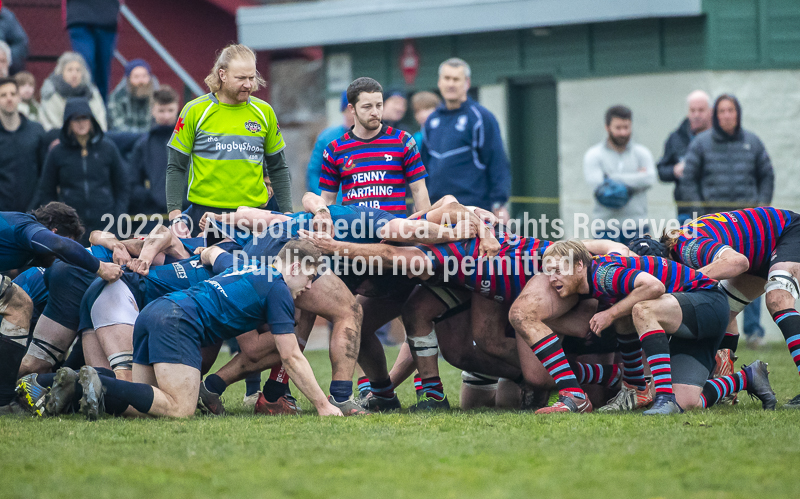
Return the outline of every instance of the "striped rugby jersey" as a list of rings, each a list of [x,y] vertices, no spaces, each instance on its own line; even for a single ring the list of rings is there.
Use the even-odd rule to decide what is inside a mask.
[[[758,207],[706,215],[687,224],[688,230],[682,230],[674,250],[674,255],[678,261],[693,268],[701,268],[710,264],[720,251],[728,247],[746,256],[750,263],[749,274],[758,275],[764,266],[769,266],[770,255],[774,250],[783,231],[797,215],[792,212],[771,207]]]
[[[535,274],[541,272],[541,259],[544,252],[552,242],[534,238],[522,238],[509,233],[499,233],[498,237],[501,247],[497,257],[490,260],[485,258],[478,262],[480,239],[476,238],[457,242],[432,245],[417,245],[419,249],[426,253],[438,278],[442,279],[447,273],[447,282],[456,284],[499,302],[511,303],[517,298],[530,278]],[[481,264],[468,267],[462,263],[467,255]]]
[[[633,291],[635,278],[643,272],[651,274],[660,280],[666,287],[665,293],[687,292],[705,289],[712,289],[717,286],[718,282],[691,268],[676,262],[655,256],[623,257],[615,254],[594,257],[588,276],[591,297],[596,298],[602,303],[608,304],[615,303],[624,298]]]
[[[364,140],[355,136],[352,129],[328,145],[323,152],[322,170],[319,186],[322,191],[338,192],[341,185],[343,195],[342,204],[347,206],[353,204],[382,209],[398,217],[406,217],[406,183],[412,183],[427,177],[427,173],[421,160],[417,145],[412,136],[404,131],[383,125],[379,133],[373,138]]]

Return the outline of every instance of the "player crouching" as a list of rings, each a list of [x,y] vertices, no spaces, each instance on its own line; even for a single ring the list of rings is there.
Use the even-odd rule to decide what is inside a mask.
[[[286,244],[271,265],[253,265],[237,271],[229,271],[185,290],[172,293],[157,299],[145,307],[137,318],[134,330],[134,348],[133,383],[101,375],[92,367],[84,366],[77,377],[74,373],[59,373],[50,394],[51,398],[60,402],[53,412],[63,411],[80,399],[80,411],[91,420],[103,413],[176,417],[189,417],[195,413],[201,379],[201,348],[256,329],[262,332],[268,329],[273,336],[284,367],[300,390],[314,405],[320,415],[342,415],[341,411],[329,402],[317,383],[310,365],[300,350],[294,331],[294,299],[309,288],[320,261],[320,253],[310,242],[295,240]],[[203,252],[203,264],[213,264],[217,258],[227,258],[231,255],[213,247]]]

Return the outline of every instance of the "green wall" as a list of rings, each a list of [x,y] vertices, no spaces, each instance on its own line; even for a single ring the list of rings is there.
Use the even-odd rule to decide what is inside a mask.
[[[734,69],[800,68],[800,0],[704,0],[705,16],[690,18],[650,19],[552,27],[540,30],[531,29],[415,39],[420,58],[419,76],[412,90],[435,88],[436,72],[439,63],[449,57],[458,56],[468,61],[473,69],[473,85],[478,86],[517,76],[548,76],[559,80],[598,76],[706,69]],[[353,63],[353,76],[371,76],[390,86],[403,86],[403,79],[398,65],[403,42],[399,40],[327,47],[326,53],[350,52]]]

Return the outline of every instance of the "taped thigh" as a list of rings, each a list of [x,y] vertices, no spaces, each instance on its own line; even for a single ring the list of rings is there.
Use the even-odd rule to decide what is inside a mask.
[[[765,286],[765,292],[768,293],[773,290],[783,290],[789,292],[793,297],[796,300],[800,299],[800,284],[798,281],[790,272],[782,270],[777,270],[769,272],[767,282]]]
[[[727,297],[730,308],[732,312],[737,313],[741,312],[751,301],[740,291],[736,288],[730,280],[722,280],[720,284]]]
[[[413,337],[409,336],[407,339],[411,351],[416,353],[418,357],[428,357],[438,355],[438,343],[435,331],[428,334],[428,335],[420,337]]]

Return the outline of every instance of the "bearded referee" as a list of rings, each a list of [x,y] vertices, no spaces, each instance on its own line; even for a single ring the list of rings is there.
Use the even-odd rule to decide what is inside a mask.
[[[178,237],[188,237],[190,233],[197,234],[199,221],[205,212],[224,213],[236,210],[239,206],[266,207],[273,190],[278,209],[283,212],[292,210],[289,173],[283,150],[285,145],[274,111],[267,102],[250,95],[265,83],[256,70],[256,57],[251,48],[234,43],[221,51],[210,74],[205,81],[211,92],[188,102],[181,113],[169,143],[166,187],[170,224],[173,231]],[[183,215],[180,210],[188,171],[188,199],[192,204]]]

